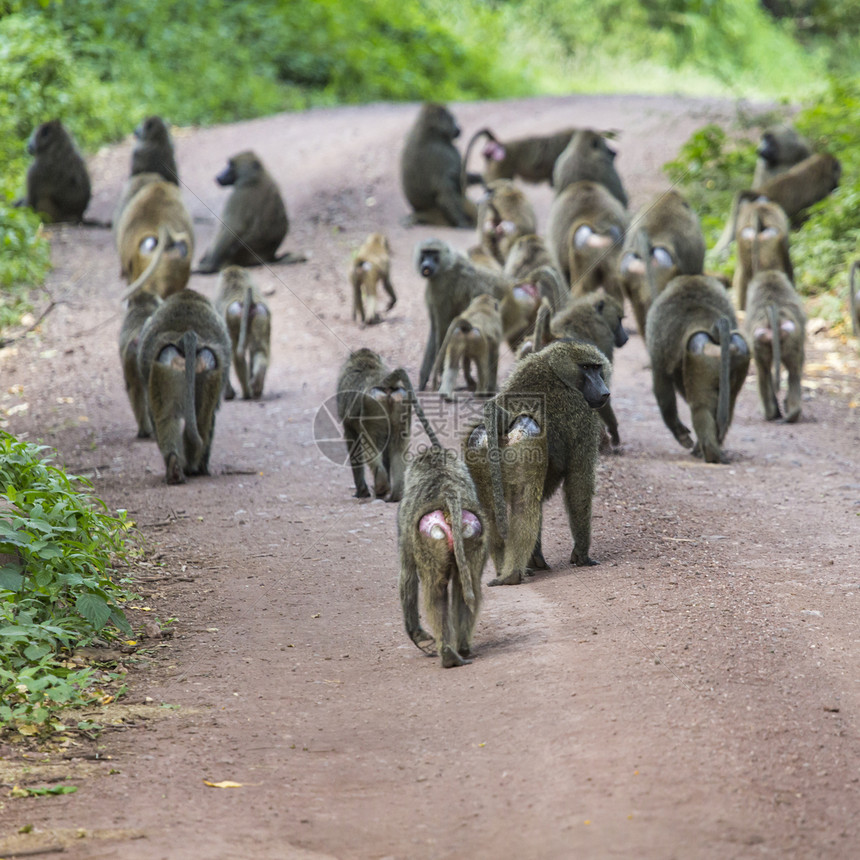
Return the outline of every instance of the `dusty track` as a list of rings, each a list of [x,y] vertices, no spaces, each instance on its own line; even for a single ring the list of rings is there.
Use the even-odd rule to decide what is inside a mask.
[[[406,639],[398,606],[395,506],[353,500],[350,471],[322,457],[313,441],[313,415],[334,390],[337,369],[349,349],[368,344],[416,375],[426,331],[422,282],[410,262],[415,241],[436,234],[466,249],[471,232],[398,226],[405,209],[395,174],[400,145],[416,106],[374,105],[289,115],[177,135],[179,169],[194,216],[218,214],[226,192],[212,181],[227,155],[254,148],[283,188],[292,224],[285,248],[309,252],[309,263],[255,272],[274,309],[274,356],[264,401],[224,403],[217,421],[211,476],[168,489],[156,445],[137,441],[116,355],[122,286],[110,235],[102,230],[56,229],[50,290],[64,300],[34,337],[0,353],[0,404],[11,432],[55,446],[71,471],[93,474],[98,494],[138,522],[157,567],[141,590],[159,618],[177,617],[172,640],[153,641],[130,675],[133,729],[105,731],[96,746],[72,748],[72,756],[99,750],[100,761],[53,759],[30,783],[59,779],[81,786],[74,796],[17,800],[0,797],[1,836],[33,823],[26,845],[66,845],[65,856],[77,858],[504,858],[852,858],[860,855],[860,623],[860,485],[857,364],[843,373],[831,366],[852,358],[848,348],[820,337],[812,341],[802,423],[787,427],[762,421],[752,375],[742,393],[727,443],[732,465],[704,466],[677,445],[659,418],[639,336],[617,353],[613,395],[625,452],[601,461],[590,569],[569,568],[570,537],[558,498],[546,508],[544,549],[552,570],[517,588],[487,589],[473,666],[447,672]],[[666,184],[659,168],[696,127],[732,114],[726,103],[657,98],[588,97],[454,106],[465,136],[484,123],[509,136],[571,124],[620,129],[618,166],[635,207]],[[383,325],[363,330],[351,323],[347,272],[351,251],[369,231],[382,228],[392,237],[398,305]],[[96,197],[89,214],[108,218],[129,164],[126,144],[91,159]],[[430,411],[450,440],[457,438],[453,409]],[[547,188],[528,188],[543,226],[551,197]],[[215,230],[211,223],[198,225],[198,259]],[[191,286],[213,296],[216,277],[194,276]],[[203,780],[242,782],[242,788],[207,788]],[[6,746],[7,762],[26,765],[17,747]]]

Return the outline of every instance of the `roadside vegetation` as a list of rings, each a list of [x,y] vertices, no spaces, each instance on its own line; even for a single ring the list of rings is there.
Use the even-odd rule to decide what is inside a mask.
[[[408,0],[396,5],[383,0],[316,0],[309,2],[206,0],[180,6],[173,0],[0,0],[0,218],[0,334],[16,328],[50,266],[50,245],[35,213],[11,205],[23,192],[27,164],[26,141],[39,122],[60,118],[86,153],[124,137],[142,116],[157,112],[175,125],[214,124],[314,106],[389,100],[471,100],[582,92],[663,92],[809,103],[795,120],[803,133],[843,160],[843,184],[833,197],[816,207],[792,243],[803,292],[814,297],[829,318],[836,319],[843,304],[845,266],[860,240],[860,55],[855,51],[860,9],[852,0],[724,0]],[[110,514],[84,483],[50,464],[45,450],[0,434],[0,723],[33,735],[61,725],[60,710],[70,705],[107,700],[121,690],[121,677],[77,659],[80,647],[133,635],[121,608],[130,596],[115,571],[127,555],[125,518]],[[748,184],[759,125],[730,135],[712,127],[696,133],[667,171],[684,183],[712,244],[725,217],[733,191]]]

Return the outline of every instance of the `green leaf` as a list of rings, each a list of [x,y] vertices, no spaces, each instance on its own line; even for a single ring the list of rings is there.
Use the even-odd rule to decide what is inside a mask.
[[[105,600],[99,596],[88,593],[79,595],[75,602],[75,606],[78,611],[96,630],[100,630],[107,622],[110,618],[111,614],[111,609]]]
[[[23,586],[24,578],[22,574],[9,567],[0,570],[0,589],[15,592],[20,592]]]

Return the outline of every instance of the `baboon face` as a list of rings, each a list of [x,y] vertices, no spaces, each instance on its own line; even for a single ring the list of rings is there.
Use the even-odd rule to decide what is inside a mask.
[[[460,129],[451,113],[443,105],[437,104],[429,104],[424,106],[424,119],[429,130],[446,140],[455,140],[460,134]]]
[[[579,387],[588,406],[593,409],[601,408],[609,399],[610,393],[603,378],[603,364],[581,364],[579,366],[582,381]]]
[[[33,156],[43,153],[49,150],[55,142],[59,142],[64,137],[68,137],[59,120],[51,120],[40,125],[33,133],[29,139],[27,145],[27,152]]]
[[[441,253],[438,248],[430,247],[425,247],[419,251],[417,263],[417,268],[420,274],[426,278],[431,278],[439,272],[441,265]]]
[[[240,181],[251,181],[262,172],[262,165],[258,158],[251,152],[244,152],[229,159],[226,168],[215,177],[219,185],[224,186],[233,185]]]

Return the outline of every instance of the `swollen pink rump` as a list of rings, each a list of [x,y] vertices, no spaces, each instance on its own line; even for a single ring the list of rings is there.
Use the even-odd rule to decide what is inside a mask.
[[[442,510],[436,510],[423,516],[419,522],[419,532],[423,535],[436,540],[447,539],[448,549],[453,549],[453,535],[450,526]],[[462,530],[464,539],[480,535],[482,530],[480,521],[472,512],[466,510],[462,512]]]

